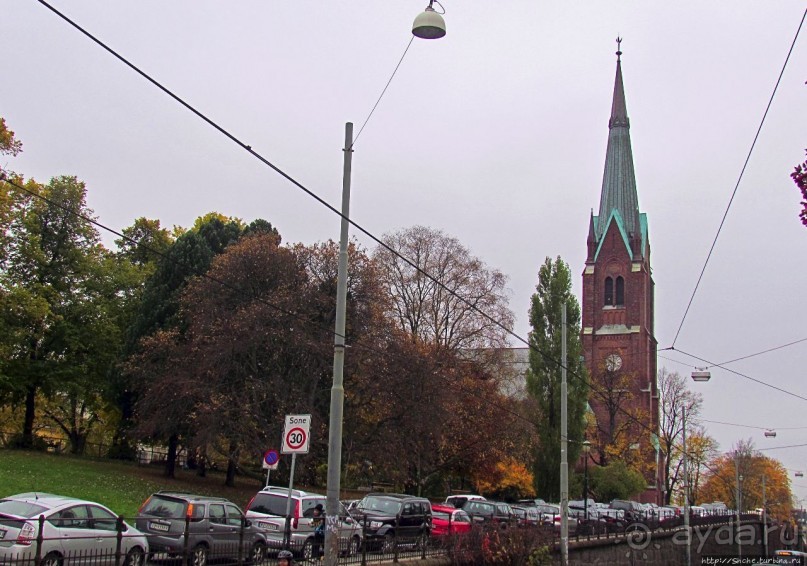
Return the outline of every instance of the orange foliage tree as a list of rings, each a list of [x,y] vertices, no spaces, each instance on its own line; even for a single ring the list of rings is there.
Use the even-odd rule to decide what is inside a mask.
[[[533,486],[533,474],[527,469],[526,465],[510,457],[505,457],[494,466],[492,472],[487,474],[474,473],[474,482],[479,493],[502,499],[515,499],[535,496],[535,490]]]
[[[771,517],[784,521],[790,517],[792,497],[789,478],[785,469],[779,461],[761,454],[753,450],[753,446],[750,440],[738,444],[734,451],[719,456],[709,463],[705,483],[698,493],[700,502],[722,501],[732,508],[737,509],[737,471],[739,467],[740,485],[740,508],[742,512],[749,512],[764,506]],[[763,480],[764,484],[764,503],[763,500]]]

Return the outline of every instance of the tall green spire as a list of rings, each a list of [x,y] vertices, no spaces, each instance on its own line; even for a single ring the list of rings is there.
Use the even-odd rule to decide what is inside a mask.
[[[617,211],[628,237],[640,235],[639,208],[630,138],[630,128],[626,105],[621,66],[621,50],[618,49],[616,74],[609,128],[609,134],[597,227],[596,239],[600,240],[604,234],[613,211]],[[619,45],[622,39],[617,39]]]

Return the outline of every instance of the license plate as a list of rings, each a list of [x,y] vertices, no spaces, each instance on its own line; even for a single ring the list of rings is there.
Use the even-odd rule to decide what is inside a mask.
[[[148,527],[152,530],[164,532],[168,532],[170,529],[170,525],[167,524],[151,522]]]
[[[277,524],[272,523],[260,522],[259,525],[262,528],[266,530],[276,531],[280,529],[279,528]]]

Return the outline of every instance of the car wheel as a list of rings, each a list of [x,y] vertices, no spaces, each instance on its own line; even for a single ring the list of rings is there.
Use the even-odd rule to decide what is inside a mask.
[[[195,547],[188,558],[188,566],[207,566],[208,558],[208,548],[205,546],[200,544]]]
[[[62,557],[59,553],[55,552],[50,552],[40,561],[40,566],[61,566],[63,561]]]
[[[386,554],[394,552],[395,548],[395,538],[393,533],[387,533],[384,537],[382,545],[382,553]]]
[[[266,545],[261,542],[256,542],[253,546],[251,550],[249,560],[249,564],[256,565],[263,563],[266,557],[267,551]]]
[[[358,555],[361,551],[361,540],[359,536],[355,536],[351,538],[348,547],[348,555]]]
[[[124,566],[143,566],[145,561],[144,558],[144,551],[139,547],[134,547],[127,552],[124,563]]]

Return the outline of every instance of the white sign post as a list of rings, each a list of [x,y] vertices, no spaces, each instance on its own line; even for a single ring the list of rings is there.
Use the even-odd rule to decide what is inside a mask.
[[[311,414],[307,415],[286,415],[282,438],[281,451],[282,454],[292,454],[292,459],[289,482],[289,489],[287,501],[286,516],[286,526],[284,536],[284,547],[288,550],[290,546],[291,506],[293,482],[296,460],[296,455],[299,453],[307,454],[309,450],[310,438],[309,434],[311,421]]]

